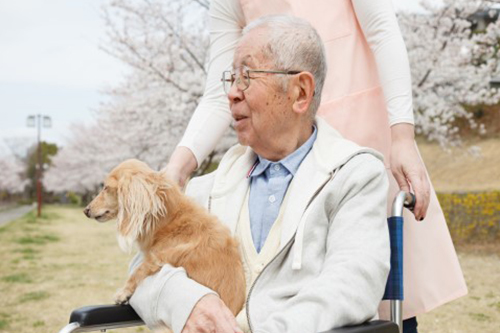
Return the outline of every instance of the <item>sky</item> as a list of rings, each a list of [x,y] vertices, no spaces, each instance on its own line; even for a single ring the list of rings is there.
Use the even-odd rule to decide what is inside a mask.
[[[26,118],[30,115],[42,114],[52,118],[52,127],[42,129],[42,139],[62,145],[71,137],[70,123],[90,123],[93,119],[92,112],[107,98],[101,92],[106,88],[118,85],[127,73],[127,68],[117,59],[109,55],[100,49],[105,40],[105,30],[100,10],[105,0],[0,0],[0,156],[10,151],[4,139],[17,138],[27,143],[36,141],[36,129],[26,127]],[[418,10],[418,0],[393,0],[396,10]]]
[[[52,128],[42,129],[42,139],[63,144],[70,135],[69,125],[73,123],[88,122],[92,121],[92,113],[106,97],[100,93],[105,87],[116,86],[121,80],[128,70],[120,62],[103,51],[98,47],[104,42],[105,32],[100,9],[103,1],[95,0],[14,0],[0,0],[0,154],[6,151],[5,138],[20,137],[28,141],[36,141],[36,129],[26,127],[26,119],[28,115],[41,114],[52,117]]]

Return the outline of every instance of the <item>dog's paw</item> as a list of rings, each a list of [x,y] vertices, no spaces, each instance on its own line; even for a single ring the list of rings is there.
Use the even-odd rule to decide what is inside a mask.
[[[129,291],[125,289],[121,289],[119,290],[118,290],[114,297],[115,304],[121,304],[119,305],[127,304],[132,295],[133,294]]]

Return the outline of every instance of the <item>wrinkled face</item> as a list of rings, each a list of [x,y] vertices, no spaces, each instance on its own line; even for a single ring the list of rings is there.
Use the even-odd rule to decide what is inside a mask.
[[[117,217],[118,211],[118,183],[116,177],[111,174],[106,180],[103,187],[101,191],[92,201],[85,209],[84,212],[87,217],[95,219],[100,222],[104,222],[108,221]]]
[[[234,125],[239,141],[242,145],[250,146],[258,154],[262,154],[264,150],[271,149],[276,143],[276,138],[288,132],[292,116],[292,106],[293,102],[288,91],[284,91],[281,83],[283,78],[278,75],[271,75],[263,73],[250,73],[250,86],[244,91],[239,90],[234,83],[228,94],[232,116],[234,120]],[[263,52],[267,42],[264,29],[257,29],[250,32],[242,38],[235,52],[233,63],[233,72],[241,68],[260,70],[283,70],[279,68],[274,68],[273,62],[266,58]]]

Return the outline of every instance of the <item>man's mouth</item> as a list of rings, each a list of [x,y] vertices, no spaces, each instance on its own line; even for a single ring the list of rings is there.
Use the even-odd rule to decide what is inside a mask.
[[[237,121],[247,118],[246,116],[238,115],[234,115],[233,118],[236,122]]]
[[[236,129],[242,124],[245,119],[248,119],[248,117],[241,115],[233,115],[234,123],[235,130]]]

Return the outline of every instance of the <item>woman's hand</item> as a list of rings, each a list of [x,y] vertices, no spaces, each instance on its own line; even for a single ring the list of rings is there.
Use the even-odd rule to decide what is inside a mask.
[[[418,154],[414,139],[414,129],[413,125],[405,123],[402,123],[391,126],[392,143],[391,150],[391,170],[399,186],[402,191],[410,192],[411,187],[416,197],[416,204],[413,212],[417,221],[421,221],[425,218],[430,199],[430,184],[425,171],[425,167]]]
[[[170,179],[177,183],[181,188],[185,185],[186,181],[192,173],[197,167],[197,162],[195,157],[191,150],[185,147],[177,147],[174,151],[170,158],[169,162],[165,168],[160,171],[167,174],[169,179]]]

